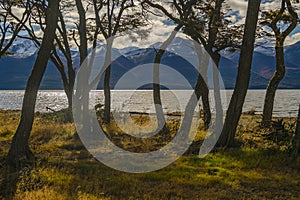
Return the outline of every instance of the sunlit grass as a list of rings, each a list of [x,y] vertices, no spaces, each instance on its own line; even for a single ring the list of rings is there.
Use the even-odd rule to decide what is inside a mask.
[[[192,155],[184,156],[166,168],[154,172],[142,174],[131,174],[113,170],[94,159],[83,146],[75,132],[75,126],[68,122],[60,122],[54,115],[38,114],[34,124],[30,140],[30,144],[37,157],[36,165],[31,169],[26,169],[20,173],[20,177],[18,181],[15,199],[128,199],[300,199],[300,161],[290,159],[286,148],[280,148],[280,144],[288,146],[289,142],[279,143],[272,138],[267,139],[261,135],[267,135],[273,130],[261,130],[258,125],[260,116],[243,116],[238,131],[237,138],[241,147],[212,153],[201,159],[197,156]],[[0,143],[1,156],[3,159],[7,152],[19,118],[19,112],[0,112]],[[106,126],[106,131],[111,131],[116,135],[125,134],[112,122],[111,126]],[[178,130],[180,121],[168,121],[168,126],[171,132]],[[196,140],[200,141],[205,138],[206,132],[198,129]],[[137,123],[149,123],[146,118],[135,118]],[[143,149],[149,149],[153,144],[144,143]],[[122,146],[129,145],[129,140],[124,140]],[[6,176],[3,170],[0,176]]]

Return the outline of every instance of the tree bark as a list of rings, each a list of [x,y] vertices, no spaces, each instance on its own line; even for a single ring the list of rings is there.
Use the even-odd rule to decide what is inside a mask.
[[[210,55],[212,55],[213,62],[215,63],[216,67],[213,66],[213,75],[214,93],[215,107],[216,113],[216,117],[215,121],[216,127],[221,127],[223,124],[223,109],[221,95],[220,79],[219,74],[219,70],[220,57],[221,57],[219,53],[218,52],[214,52]]]
[[[68,109],[71,113],[73,103],[72,99],[73,97],[73,93],[75,81],[75,75],[76,77],[75,70],[73,69],[73,65],[71,70],[70,72],[69,61],[68,62],[68,77],[65,71],[64,65],[55,51],[50,57],[50,59],[54,64],[58,70],[61,76],[65,93],[67,97],[68,105]],[[72,60],[71,63],[72,65]]]
[[[105,100],[104,105],[104,119],[103,119],[105,123],[109,124],[111,120],[111,115],[110,117],[111,111],[111,90],[110,86],[111,68],[111,54],[113,42],[112,38],[105,41],[107,41],[107,45],[105,58],[104,67],[108,66],[105,71],[104,78],[104,96]]]
[[[208,71],[208,66],[210,58],[203,53],[202,50],[203,49],[198,49],[197,52],[198,58],[198,62],[199,64],[197,68],[198,72],[198,75],[196,84],[195,89],[198,84],[201,91],[201,97],[203,108],[203,116],[204,126],[204,130],[206,130],[208,129],[211,122],[211,114],[209,98],[208,75],[207,77]],[[193,39],[196,44],[194,45],[196,49],[197,48],[199,43],[196,38],[193,38]]]
[[[70,48],[65,34],[64,36],[62,32],[63,39],[64,37],[64,43],[66,48],[65,51],[62,45],[59,41],[57,43],[59,47],[63,52],[67,60],[68,72],[68,78],[65,70],[64,65],[56,51],[54,51],[52,55],[51,54],[50,59],[56,67],[60,74],[62,79],[63,83],[64,90],[66,94],[68,102],[68,108],[71,112],[72,104],[72,99],[74,86],[75,82],[75,78],[76,74],[74,69],[73,68],[73,64],[71,56]],[[41,46],[41,43],[36,36],[32,31],[32,26],[30,29],[28,26],[24,26],[29,35],[31,40],[39,47]],[[64,22],[63,21],[62,23],[63,19],[62,16],[60,19],[62,26],[66,34],[65,26]]]
[[[55,33],[57,26],[59,7],[59,0],[52,0],[48,1],[48,5],[46,17],[46,28],[42,43],[38,53],[37,57],[27,84],[23,101],[21,117],[19,125],[15,134],[13,138],[11,147],[7,156],[8,163],[18,168],[31,161],[34,157],[30,149],[29,144],[29,139],[32,126],[34,118],[34,113],[37,94],[38,90],[46,68],[51,51],[53,48],[53,42],[55,37]]]
[[[284,49],[283,45],[284,41],[281,39],[277,39],[276,44],[276,70],[268,85],[266,92],[264,104],[263,113],[262,125],[267,127],[271,125],[272,116],[274,104],[275,95],[278,87],[282,79],[284,78],[285,74],[284,54]]]
[[[104,122],[108,124],[110,123],[110,119],[111,103],[111,98],[110,83],[111,67],[112,66],[108,66],[108,67],[105,72],[104,81],[104,95],[105,99],[104,108]]]
[[[198,76],[197,82],[199,81],[203,81],[201,85],[202,96],[203,112],[204,130],[206,130],[208,129],[211,122],[211,113],[209,99],[209,89],[205,81],[203,80]]]
[[[248,3],[247,13],[241,51],[239,62],[239,66],[237,78],[234,91],[227,111],[224,125],[217,145],[223,147],[229,147],[234,145],[234,139],[238,123],[242,112],[242,108],[244,103],[247,92],[249,86],[250,76],[254,46],[256,30],[260,5],[261,0],[249,0]]]
[[[86,24],[86,16],[84,8],[82,3],[81,0],[76,0],[76,6],[78,11],[79,17],[79,25],[78,30],[79,28],[80,44],[79,48],[80,54],[80,64],[83,64],[84,61],[87,57],[88,53],[87,42],[87,38],[86,33],[87,35]]]
[[[73,64],[71,49],[68,39],[68,33],[64,18],[62,14],[62,12],[59,13],[59,18],[61,27],[59,31],[63,39],[61,43],[58,39],[57,42],[67,61],[67,66],[68,78],[63,78],[64,74],[66,77],[66,73],[61,73],[62,78],[64,83],[64,89],[67,96],[68,102],[68,108],[71,114],[72,107],[73,103],[72,98],[73,98],[74,86],[75,82],[76,74]],[[65,72],[65,69],[63,63],[62,66],[62,71]],[[84,28],[83,31],[85,30]]]
[[[218,51],[214,50],[215,44],[218,37],[219,28],[219,24],[222,23],[221,16],[221,10],[224,0],[216,0],[214,10],[209,22],[209,34],[208,38],[207,47],[206,48],[210,50],[208,51],[212,58],[214,63],[215,63],[216,67],[213,67],[213,74],[214,94],[215,101],[216,117],[216,127],[221,127],[223,124],[223,110],[220,90],[219,69],[218,71],[221,56],[220,55]]]
[[[222,126],[223,122],[223,110],[220,91],[219,73],[218,69],[220,60],[220,55],[218,51],[214,50],[215,48],[219,30],[219,24],[222,23],[221,16],[221,10],[224,0],[216,0],[213,12],[209,18],[208,31],[208,37],[207,42],[200,34],[200,37],[193,37],[194,40],[202,43],[205,49],[208,53],[212,59],[216,67],[213,67],[213,75],[214,93],[216,113],[216,123],[215,121],[216,126]],[[211,121],[211,114],[209,102],[209,88],[207,93],[203,87],[204,91],[202,95],[202,99],[204,110],[204,124],[205,128],[208,128]]]
[[[175,37],[178,31],[181,29],[182,25],[178,25],[171,34],[166,41],[162,44],[160,48],[156,53],[155,60],[154,58],[153,77],[153,97],[157,119],[158,126],[157,129],[158,130],[162,132],[168,132],[168,128],[167,128],[163,110],[162,105],[161,99],[160,80],[159,66],[161,63],[162,58],[168,46],[171,44]]]

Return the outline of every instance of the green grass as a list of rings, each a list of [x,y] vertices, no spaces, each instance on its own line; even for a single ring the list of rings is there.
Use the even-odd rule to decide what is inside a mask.
[[[53,115],[43,114],[37,114],[30,141],[31,147],[37,157],[36,165],[31,169],[25,169],[21,171],[14,199],[30,200],[35,199],[149,199],[284,199],[300,199],[300,160],[290,160],[288,152],[289,140],[282,142],[267,136],[275,130],[269,129],[260,129],[257,122],[261,119],[257,116],[243,116],[237,137],[240,147],[223,151],[212,153],[201,159],[196,156],[184,156],[166,168],[154,172],[141,174],[131,174],[113,170],[94,159],[85,149],[76,135],[74,125],[66,121],[63,123]],[[7,152],[19,119],[19,112],[8,112],[0,111],[0,155],[3,160]],[[288,124],[293,124],[296,119],[285,119],[288,128],[277,134],[287,134],[292,133],[294,126]],[[200,141],[204,135],[204,131],[199,131],[197,137]],[[111,131],[122,134],[116,127],[111,126]],[[177,130],[177,123],[169,123],[172,129]],[[7,174],[1,169],[0,175],[2,180]],[[146,122],[148,118],[138,118]]]

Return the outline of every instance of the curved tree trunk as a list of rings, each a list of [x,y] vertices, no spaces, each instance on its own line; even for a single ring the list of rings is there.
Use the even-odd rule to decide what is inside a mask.
[[[68,33],[64,18],[61,12],[59,14],[60,26],[61,24],[59,31],[63,39],[61,43],[58,39],[57,42],[67,61],[67,72],[68,76],[66,78],[66,73],[61,73],[64,85],[64,89],[68,100],[68,108],[71,115],[72,113],[72,109],[73,103],[72,99],[73,97],[74,89],[76,74],[73,64],[71,49],[68,39]],[[63,62],[62,65],[62,71],[65,72],[65,68]],[[65,74],[65,78],[63,77]]]
[[[281,7],[276,16],[271,22],[266,24],[272,29],[275,34],[276,40],[276,44],[275,48],[276,52],[276,70],[267,88],[264,104],[262,126],[270,126],[271,124],[273,110],[275,94],[278,87],[281,81],[285,75],[284,52],[284,46],[283,48],[285,38],[295,29],[297,25],[299,20],[298,15],[295,11],[290,1],[291,0],[282,0]],[[286,8],[289,16],[289,26],[283,30],[278,23],[282,18],[285,14]]]
[[[248,88],[250,79],[250,75],[254,48],[255,37],[258,18],[259,9],[261,0],[249,0],[248,3],[247,13],[244,33],[241,52],[239,62],[239,66],[237,78],[234,91],[227,111],[226,116],[225,122],[217,145],[223,147],[229,147],[233,145],[237,126],[242,112],[242,108],[244,103]]]
[[[50,57],[50,59],[54,64],[60,73],[63,84],[64,91],[67,97],[68,104],[68,108],[70,111],[71,113],[73,103],[72,99],[73,97],[73,93],[75,81],[75,71],[71,65],[71,69],[72,68],[70,72],[69,62],[70,63],[68,60],[68,78],[66,73],[64,67],[64,65],[55,51]],[[71,60],[71,64],[72,66],[72,62]]]
[[[218,51],[214,50],[214,45],[217,39],[217,34],[218,36],[219,31],[218,27],[222,20],[221,19],[221,10],[224,0],[216,0],[214,10],[209,22],[209,34],[208,41],[206,49],[208,49],[208,51],[214,62],[216,67],[213,67],[213,74],[214,94],[215,103],[216,115],[216,122],[215,120],[216,127],[222,127],[223,123],[223,110],[220,91],[220,90],[219,69],[218,71],[221,56],[220,55]]]
[[[26,87],[22,108],[22,112],[20,122],[17,130],[13,138],[11,147],[8,154],[7,159],[10,164],[19,167],[26,163],[34,158],[32,153],[29,147],[29,138],[34,118],[34,112],[37,94],[40,84],[46,68],[51,51],[53,48],[53,41],[54,41],[58,18],[59,4],[59,0],[52,0],[48,1],[48,5],[46,19],[46,28],[42,43],[38,53],[38,55],[34,65]]]
[[[219,65],[220,60],[220,56],[219,52],[214,50],[215,48],[215,44],[219,30],[218,29],[219,25],[221,22],[221,8],[224,1],[225,0],[216,0],[213,13],[211,15],[209,21],[208,27],[209,27],[208,39],[206,42],[205,39],[200,36],[196,37],[191,37],[196,41],[201,42],[205,49],[212,59],[217,68],[213,67],[213,73],[214,93],[216,113],[216,126],[222,126],[223,122],[223,111],[220,92],[219,72],[217,69]],[[209,102],[209,88],[207,88],[207,92],[205,87],[204,85],[202,96],[202,100],[204,109],[204,125],[206,129],[208,128],[211,122],[211,114]],[[205,67],[208,67],[208,63],[206,64],[207,66]],[[207,73],[207,68],[206,70],[206,75]]]
[[[219,53],[212,50],[214,48],[209,45],[205,46],[205,48],[212,59],[216,67],[213,67],[213,75],[214,95],[216,113],[216,117],[215,122],[216,126],[217,126],[221,127],[223,123],[223,110],[220,89],[220,82],[219,71],[217,70],[220,62],[220,57],[221,57]],[[209,89],[207,85],[205,84],[203,87],[202,99],[204,106],[203,104],[204,110],[204,116],[205,128],[208,128],[211,121],[211,114],[209,102]]]
[[[221,95],[220,79],[219,74],[219,69],[218,71],[220,60],[221,55],[217,52],[213,52],[212,54],[212,58],[216,66],[217,67],[213,67],[213,75],[214,93],[215,107],[216,113],[216,117],[215,121],[216,127],[222,127],[223,123],[223,109]]]
[[[161,62],[163,56],[167,48],[171,43],[175,37],[178,31],[181,29],[182,25],[178,25],[174,30],[166,41],[162,44],[160,48],[157,52],[154,60],[153,75],[153,98],[155,106],[155,111],[156,111],[158,127],[156,128],[161,132],[168,132],[168,128],[167,128],[161,101],[160,83],[160,79],[159,66]]]
[[[76,73],[73,67],[70,49],[69,45],[67,41],[67,38],[64,38],[64,42],[66,49],[64,53],[67,59],[68,73],[68,78],[65,70],[64,65],[56,51],[54,51],[52,55],[51,54],[50,59],[56,67],[60,74],[62,79],[63,83],[64,90],[66,94],[68,102],[68,108],[71,112],[72,106],[72,99]],[[29,27],[25,26],[24,27],[27,31],[33,42],[39,47],[41,46],[41,42],[38,39],[32,32],[32,31]],[[63,17],[60,17],[60,21],[62,22],[62,26],[66,26],[65,25],[62,21],[63,21]],[[63,48],[62,45],[58,41],[57,45],[58,43],[59,48]],[[65,27],[62,28],[65,30],[66,33]],[[66,35],[63,35],[63,37],[66,37]],[[61,13],[60,14],[59,16],[61,16]]]
[[[284,40],[280,40],[276,42],[276,70],[268,85],[266,92],[264,104],[262,125],[265,126],[270,126],[271,124],[274,102],[276,91],[282,79],[284,78],[285,74],[284,54],[283,41]]]
[[[199,71],[196,84],[195,89],[198,84],[198,87],[201,91],[201,97],[203,108],[203,116],[204,126],[204,130],[206,130],[208,129],[211,122],[211,114],[209,98],[208,75],[207,77],[208,72],[209,58],[210,57],[205,56],[205,55],[200,48],[197,50],[198,60],[199,66],[197,67],[198,73]],[[192,39],[196,42],[198,40],[195,38]],[[195,45],[195,47],[196,49],[198,45]]]

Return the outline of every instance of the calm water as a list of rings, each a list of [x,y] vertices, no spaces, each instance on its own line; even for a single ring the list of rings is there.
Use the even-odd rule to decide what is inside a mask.
[[[129,111],[146,112],[154,112],[154,108],[152,96],[152,91],[138,90],[140,91],[112,91],[112,109],[115,110]],[[279,90],[276,95],[274,111],[274,116],[283,116],[287,117],[296,116],[300,102],[300,90]],[[67,100],[64,91],[39,91],[36,107],[36,111],[43,112],[47,112],[46,107],[49,107],[55,110],[59,110],[67,107]],[[162,91],[162,95],[163,109],[167,112],[181,111],[180,107],[184,108],[191,93],[190,91],[176,91],[173,93],[169,91]],[[0,91],[0,109],[7,110],[20,110],[22,105],[22,100],[24,91]],[[248,111],[251,109],[255,109],[256,113],[261,114],[262,112],[265,90],[249,90],[246,99],[243,111]],[[92,107],[97,103],[103,103],[103,91],[93,91],[90,95],[91,100],[90,105]],[[223,105],[226,107],[232,94],[232,90],[225,90],[227,91],[222,93]],[[210,101],[211,99],[211,105],[214,105],[213,92],[211,92]],[[214,111],[214,106],[212,106],[212,110]]]

